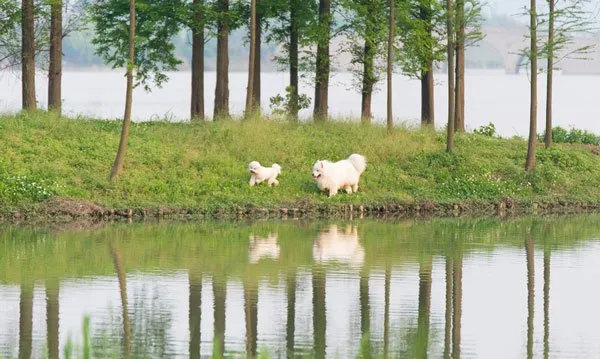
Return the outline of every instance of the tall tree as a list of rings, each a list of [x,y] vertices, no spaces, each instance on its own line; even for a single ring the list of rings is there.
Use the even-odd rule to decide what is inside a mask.
[[[392,86],[393,64],[394,41],[395,37],[395,33],[394,28],[395,28],[394,13],[395,11],[394,0],[390,0],[389,11],[388,32],[387,55],[387,118],[386,120],[388,132],[391,132],[393,128],[392,98]]]
[[[245,110],[245,116],[250,118],[253,114],[255,105],[255,100],[254,93],[255,87],[254,83],[255,79],[255,71],[256,67],[255,63],[256,59],[257,31],[256,9],[257,5],[257,0],[251,0],[250,32],[249,60],[248,65],[249,66]]]
[[[401,3],[398,24],[400,31],[400,39],[403,45],[399,57],[403,73],[410,77],[421,80],[421,124],[425,126],[434,125],[434,93],[433,64],[444,59],[447,48],[441,40],[440,34],[444,32],[446,25],[442,4],[434,0],[409,0]]]
[[[193,21],[191,25],[192,35],[192,42],[191,95],[191,120],[203,120],[205,115],[204,88],[204,47],[205,43],[204,28],[204,0],[193,0],[193,7],[192,12]]]
[[[547,76],[546,99],[546,128],[544,141],[546,149],[552,146],[552,131],[553,77],[554,67],[564,58],[586,59],[588,57],[580,55],[587,55],[596,44],[587,44],[577,47],[573,46],[575,34],[591,33],[595,27],[595,23],[586,10],[586,7],[590,4],[589,0],[547,0],[548,4],[548,12],[547,16],[548,30],[547,40],[542,45],[543,49],[539,51],[547,56]],[[542,14],[543,21],[547,20]]]
[[[217,0],[217,11],[218,15],[217,26],[217,49],[216,70],[217,74],[215,92],[213,120],[217,120],[229,117],[229,57],[228,48],[229,26],[229,0]]]
[[[262,7],[263,3],[259,0],[255,0],[256,2],[255,30],[254,63],[254,67],[253,74],[254,72],[253,87],[254,87],[252,92],[253,96],[253,107],[255,112],[260,112],[261,106],[261,57],[262,35],[262,30],[263,14]]]
[[[455,131],[465,131],[465,51],[466,47],[471,46],[482,39],[484,35],[481,29],[482,18],[481,13],[481,4],[479,0],[457,0],[455,4],[455,10],[453,13],[454,27],[452,35],[454,41],[456,54],[455,77],[455,102],[454,111]]]
[[[22,37],[21,60],[22,72],[21,76],[22,86],[22,108],[25,110],[36,110],[35,79],[35,38],[34,15],[34,5],[33,0],[22,0],[21,5],[21,27]]]
[[[189,288],[189,331],[190,338],[189,343],[188,354],[190,359],[200,359],[201,329],[201,319],[202,313],[201,309],[202,303],[202,278],[201,274],[194,270],[189,270],[188,274]]]
[[[356,66],[352,68],[361,94],[361,122],[370,123],[372,116],[372,98],[375,84],[380,80],[382,69],[377,63],[384,58],[386,42],[389,35],[388,30],[385,25],[387,18],[387,0],[347,0],[342,3],[346,13],[347,23],[345,29],[347,40],[345,46],[352,56],[351,63]]]
[[[453,0],[446,0],[446,10],[447,16],[446,20],[447,40],[447,60],[448,90],[448,109],[447,132],[447,141],[446,152],[452,152],[454,145],[455,119],[455,114],[454,110],[455,106],[455,94],[454,71],[455,64],[454,53],[455,49],[454,40],[454,7]]]
[[[95,52],[115,68],[126,67],[127,85],[126,89],[124,119],[119,148],[110,176],[111,181],[117,178],[122,173],[131,119],[132,95],[132,90],[134,86],[134,69],[136,85],[143,85],[148,92],[152,85],[161,86],[168,78],[165,73],[175,69],[181,62],[174,54],[174,46],[171,40],[172,36],[178,32],[181,23],[178,12],[172,10],[182,8],[182,0],[144,0],[130,1],[128,5],[121,0],[99,0],[92,3],[89,10],[94,28],[94,37],[91,43],[96,46]],[[125,23],[129,23],[129,31],[123,31]]]
[[[273,19],[268,23],[267,41],[273,42],[281,45],[281,52],[273,58],[279,70],[289,71],[289,84],[286,89],[287,97],[284,106],[290,120],[294,122],[298,121],[298,113],[301,109],[310,106],[310,99],[305,95],[300,95],[299,88],[300,73],[311,71],[314,64],[314,54],[307,51],[302,51],[304,47],[314,44],[314,32],[318,33],[316,23],[317,3],[298,0],[280,0],[282,1],[259,2],[262,12],[268,12]],[[275,96],[270,102],[279,97],[283,103],[283,97]]]
[[[332,21],[331,8],[331,0],[319,0],[318,19],[317,51],[316,58],[315,89],[313,118],[317,122],[326,121],[328,116],[328,95],[330,64],[330,59],[329,46],[330,42]]]
[[[420,79],[421,81],[421,123],[424,127],[428,125],[433,127],[435,123],[434,98],[433,52],[432,49],[426,48],[426,52],[427,54]],[[425,36],[429,39],[433,39],[433,11],[431,2],[427,1],[423,1],[420,5],[419,10],[419,16],[424,26]]]
[[[465,131],[464,108],[464,100],[465,91],[464,87],[465,63],[465,0],[457,0],[455,13],[456,19],[455,49],[456,53],[455,80],[455,105],[454,109],[455,113],[455,131]]]
[[[46,310],[47,336],[48,358],[51,359],[59,359],[59,289],[60,285],[58,279],[48,279],[46,283]]]
[[[52,0],[50,4],[51,10],[50,43],[50,52],[48,78],[48,109],[61,113],[61,103],[62,99],[61,95],[62,63],[62,40],[63,36],[62,29],[62,9],[63,5],[62,0]]]
[[[135,61],[135,25],[136,17],[135,0],[130,0],[129,5],[130,10],[129,21],[129,38],[128,53],[129,53],[126,71],[126,84],[125,105],[124,116],[121,135],[118,149],[116,157],[111,171],[110,182],[119,177],[122,172],[128,143],[129,133],[131,122],[131,118],[133,95],[133,72]]]
[[[535,168],[536,162],[535,160],[537,127],[537,89],[538,67],[537,28],[537,23],[536,0],[530,0],[530,6],[529,10],[530,20],[529,26],[530,46],[528,53],[531,73],[530,88],[530,120],[528,144],[528,148],[525,169],[529,171]]]

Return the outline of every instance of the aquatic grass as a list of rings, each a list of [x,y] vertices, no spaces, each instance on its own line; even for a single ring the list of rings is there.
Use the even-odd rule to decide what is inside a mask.
[[[0,124],[3,135],[0,141],[0,206],[17,207],[39,202],[56,195],[75,199],[92,201],[111,208],[149,208],[168,207],[210,212],[232,211],[249,206],[270,208],[300,204],[316,206],[363,204],[383,205],[387,203],[433,201],[441,203],[468,201],[496,201],[505,198],[542,201],[573,200],[600,201],[600,158],[583,145],[558,143],[551,149],[538,149],[538,170],[528,173],[523,170],[527,142],[519,138],[505,139],[477,134],[459,133],[456,138],[456,151],[451,154],[444,152],[445,134],[431,129],[419,129],[400,126],[390,135],[383,126],[366,126],[356,122],[340,121],[295,124],[277,120],[251,119],[246,121],[230,120],[216,122],[176,123],[164,121],[133,123],[124,174],[118,181],[111,183],[107,180],[119,139],[120,121],[71,119],[41,112],[0,116]],[[340,160],[354,152],[364,154],[368,160],[367,170],[361,179],[359,193],[352,195],[341,194],[330,199],[318,190],[311,177],[311,165],[318,159]],[[267,166],[277,161],[283,168],[279,187],[269,188],[264,185],[249,187],[246,166],[253,159]],[[32,182],[21,187],[16,195],[7,189],[17,186],[14,178],[30,178]]]

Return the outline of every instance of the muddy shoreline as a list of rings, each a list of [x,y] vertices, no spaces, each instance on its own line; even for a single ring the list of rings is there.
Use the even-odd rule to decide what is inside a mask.
[[[0,223],[18,223],[25,224],[62,223],[74,221],[88,220],[92,222],[122,220],[166,219],[199,220],[205,219],[216,220],[281,219],[345,219],[368,218],[393,219],[410,218],[473,217],[511,217],[523,215],[570,214],[600,212],[600,202],[588,202],[563,200],[551,201],[518,201],[508,198],[497,201],[468,201],[452,203],[439,203],[432,201],[409,203],[379,203],[360,205],[345,204],[341,205],[335,204],[330,205],[316,204],[299,201],[295,203],[283,204],[277,207],[263,207],[252,205],[239,206],[209,211],[204,209],[178,208],[165,206],[149,208],[128,208],[112,209],[91,202],[57,197],[25,208],[5,209],[0,214]]]

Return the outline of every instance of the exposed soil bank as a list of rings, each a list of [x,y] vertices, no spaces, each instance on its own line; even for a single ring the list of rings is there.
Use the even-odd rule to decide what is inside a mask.
[[[486,216],[506,216],[548,214],[563,214],[586,213],[600,211],[600,202],[563,201],[549,202],[516,201],[509,198],[496,202],[489,201],[446,203],[439,203],[428,201],[417,203],[388,203],[361,205],[315,204],[299,201],[295,203],[283,204],[278,207],[261,207],[251,205],[214,210],[192,209],[169,207],[147,208],[125,208],[117,209],[107,208],[91,202],[58,197],[54,197],[49,200],[24,208],[6,210],[0,214],[0,222],[9,223],[49,223],[88,220],[92,223],[98,221],[109,221],[117,219],[132,219],[136,220],[156,218],[205,219],[313,219],[329,218],[334,219],[373,218],[450,217],[467,216],[471,217]]]

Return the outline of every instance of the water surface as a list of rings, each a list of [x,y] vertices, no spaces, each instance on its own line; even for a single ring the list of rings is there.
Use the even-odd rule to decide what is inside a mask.
[[[349,222],[168,223],[108,224],[89,229],[0,227],[0,358],[26,358],[64,357],[67,350],[76,357],[115,358],[128,355],[134,358],[240,357],[268,353],[270,357],[306,357],[329,358],[382,357],[397,358],[453,355],[466,358],[595,357],[600,351],[598,291],[596,282],[600,271],[600,214],[564,217],[529,217],[510,220],[488,219],[444,219],[428,221],[385,221],[361,220]]]

